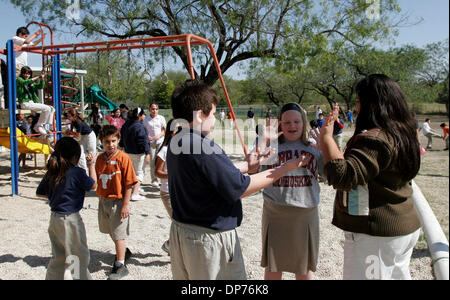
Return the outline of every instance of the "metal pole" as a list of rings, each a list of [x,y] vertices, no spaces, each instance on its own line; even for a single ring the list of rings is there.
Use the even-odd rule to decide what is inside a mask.
[[[13,40],[8,40],[7,45],[7,59],[8,79],[9,111],[10,142],[11,169],[11,173],[12,195],[18,195],[18,184],[19,172],[18,151],[17,139],[16,120],[16,81],[15,60],[14,45]]]
[[[83,75],[79,76],[81,77],[81,88],[80,95],[81,103],[82,109],[81,107],[83,118],[85,113],[84,102],[84,77]]]
[[[56,137],[57,140],[61,139],[62,135],[61,131],[62,127],[61,122],[62,124],[61,115],[62,110],[61,95],[61,82],[60,59],[60,55],[56,54],[53,58],[52,83],[53,81],[53,106],[55,107],[55,111],[56,119],[55,117],[56,127],[57,132]]]
[[[413,193],[412,197],[415,207],[420,219],[432,259],[432,266],[437,280],[449,280],[449,245],[446,237],[440,225],[426,199],[419,188],[413,180],[412,183]]]

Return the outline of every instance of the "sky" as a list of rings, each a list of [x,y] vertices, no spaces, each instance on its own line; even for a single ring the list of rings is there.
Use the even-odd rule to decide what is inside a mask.
[[[396,37],[395,46],[400,46],[409,44],[421,47],[429,43],[441,41],[449,37],[449,0],[398,0],[403,13],[408,13],[410,17],[410,23],[417,21],[422,20],[419,24],[411,27],[401,28],[398,36]],[[0,39],[1,47],[4,48],[8,39],[11,39],[18,27],[26,25],[26,19],[19,9],[14,7],[9,0],[0,0]],[[225,74],[236,79],[244,79],[244,72],[236,66],[231,69]],[[29,64],[32,66],[41,66],[41,55],[29,54]],[[72,41],[70,36],[55,35],[55,43],[70,43],[78,41]],[[36,26],[31,28],[32,33],[39,28]],[[170,69],[170,62],[167,62],[167,69]]]

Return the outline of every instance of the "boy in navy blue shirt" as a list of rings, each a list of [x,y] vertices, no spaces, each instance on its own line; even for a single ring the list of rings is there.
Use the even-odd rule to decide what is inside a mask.
[[[173,279],[192,279],[196,280],[217,279],[227,280],[246,279],[245,267],[238,236],[235,229],[242,223],[242,198],[252,194],[277,180],[286,173],[308,163],[309,159],[304,156],[290,161],[283,165],[249,176],[243,174],[258,169],[260,154],[255,152],[248,155],[245,162],[235,166],[222,149],[207,137],[214,127],[216,107],[220,99],[216,92],[210,87],[198,80],[188,80],[174,91],[171,101],[174,119],[178,119],[177,123],[183,121],[189,124],[175,135],[169,143],[167,154],[168,181],[173,215],[170,237],[170,254]]]

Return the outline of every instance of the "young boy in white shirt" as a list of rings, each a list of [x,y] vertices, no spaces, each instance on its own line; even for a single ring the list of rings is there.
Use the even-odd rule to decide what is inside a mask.
[[[428,150],[432,149],[432,137],[441,137],[441,135],[436,132],[436,131],[432,129],[430,125],[431,121],[429,118],[427,118],[418,131],[423,130],[423,134],[428,140],[426,148]]]
[[[19,27],[16,32],[16,36],[13,37],[14,44],[20,47],[24,46],[28,47],[37,45],[44,40],[45,34],[40,30],[36,31],[33,35],[29,36],[30,32],[26,27]],[[20,75],[21,68],[28,65],[27,60],[27,52],[22,51],[18,51],[15,53],[16,59],[16,78]],[[34,39],[41,35],[41,38],[37,40]]]

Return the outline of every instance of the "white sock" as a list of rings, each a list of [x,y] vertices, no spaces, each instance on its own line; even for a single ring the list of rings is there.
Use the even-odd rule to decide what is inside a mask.
[[[115,261],[119,264],[120,264],[124,265],[125,261],[123,260],[119,260]]]

